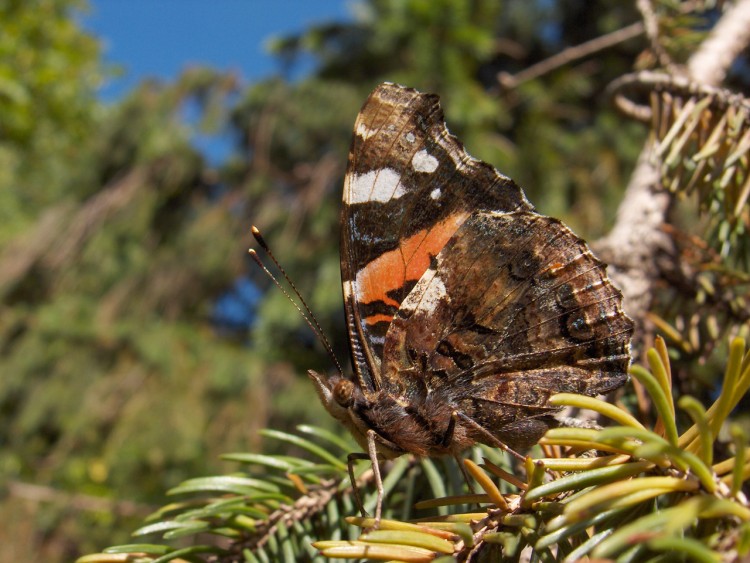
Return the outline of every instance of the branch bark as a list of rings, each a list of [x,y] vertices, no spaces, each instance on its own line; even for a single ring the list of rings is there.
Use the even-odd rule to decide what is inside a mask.
[[[670,194],[662,189],[658,169],[654,159],[652,142],[648,142],[643,149],[636,166],[619,209],[615,225],[608,235],[593,245],[600,256],[612,265],[609,272],[614,283],[623,290],[624,298],[624,310],[635,320],[639,329],[634,344],[636,351],[644,346],[644,335],[648,334],[646,316],[651,307],[656,282],[659,278],[659,260],[664,252],[672,252],[671,239],[665,234],[664,227],[672,199]],[[708,36],[690,58],[685,69],[690,80],[707,86],[718,86],[737,55],[750,44],[750,0],[738,0],[727,8]]]

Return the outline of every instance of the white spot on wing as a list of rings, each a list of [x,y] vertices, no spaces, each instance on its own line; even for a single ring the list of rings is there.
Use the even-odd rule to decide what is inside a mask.
[[[370,136],[374,135],[377,131],[368,127],[364,122],[358,123],[356,128],[355,133],[364,140],[367,140]]]
[[[423,295],[420,304],[420,310],[424,311],[430,314],[434,313],[434,312],[441,300],[443,300],[447,295],[445,286],[441,279],[436,274],[432,278]]]
[[[354,174],[352,178],[348,192],[348,196],[347,203],[354,204],[373,201],[382,202],[386,202],[392,199],[397,199],[405,194],[405,188],[401,181],[401,176],[394,170],[390,168],[384,168],[377,170],[373,170],[364,174]]]
[[[349,280],[344,280],[342,285],[343,289],[343,294],[345,298],[349,298],[353,295],[353,291],[352,282]]]
[[[437,276],[435,269],[428,269],[402,303],[400,308],[409,311],[418,311],[422,313],[433,314],[440,301],[447,298],[447,294],[445,286],[441,278]]]
[[[416,138],[413,132],[408,132],[405,137],[406,141],[411,144],[412,142],[413,144],[416,139]]]
[[[463,150],[447,133],[447,131],[443,131],[446,134],[442,134],[437,137],[438,144],[444,149],[455,165],[459,170],[465,167],[467,162],[469,162],[474,159]]]
[[[438,161],[435,157],[431,155],[425,150],[415,153],[412,159],[412,167],[418,172],[432,173],[438,168]]]
[[[434,188],[430,194],[430,197],[434,200],[436,200],[440,198],[441,194],[441,189],[439,188]]]

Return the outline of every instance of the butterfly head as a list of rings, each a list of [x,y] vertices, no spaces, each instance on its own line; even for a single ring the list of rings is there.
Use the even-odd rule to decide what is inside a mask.
[[[391,459],[397,457],[412,449],[397,445],[384,436],[385,421],[397,419],[408,422],[408,417],[404,416],[403,407],[396,402],[393,397],[385,393],[365,394],[357,381],[338,374],[326,377],[310,369],[308,374],[313,382],[320,399],[327,411],[347,428],[362,448],[367,450],[367,432],[374,431],[377,436],[377,451],[382,458]]]
[[[334,375],[330,377],[326,377],[310,369],[308,374],[313,382],[319,397],[323,405],[330,414],[344,425],[352,434],[360,445],[366,444],[366,437],[367,425],[356,416],[356,406],[364,404],[365,400],[361,390],[355,382],[341,375]]]
[[[346,415],[348,397],[351,397],[350,390],[350,385],[355,385],[350,381],[341,376],[333,376],[328,378],[320,374],[313,370],[309,370],[308,374],[314,385],[321,402],[329,413],[337,419],[343,422]],[[345,403],[343,404],[338,400],[334,394],[335,386],[340,383],[339,390],[336,394]]]

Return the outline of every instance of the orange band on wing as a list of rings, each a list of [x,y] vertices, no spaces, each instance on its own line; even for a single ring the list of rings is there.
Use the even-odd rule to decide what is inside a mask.
[[[376,324],[379,322],[383,322],[390,323],[393,319],[393,317],[385,314],[372,314],[365,318],[366,323],[371,326]]]
[[[402,288],[406,282],[419,280],[429,267],[431,258],[438,254],[468,216],[469,212],[461,212],[451,215],[428,230],[419,231],[407,239],[402,240],[398,249],[385,253],[365,266],[356,276],[355,292],[357,301],[361,303],[369,303],[381,301],[390,306],[397,308],[401,305],[387,294],[390,292]],[[375,314],[372,318],[368,317],[367,321],[370,325],[382,319],[375,319]]]

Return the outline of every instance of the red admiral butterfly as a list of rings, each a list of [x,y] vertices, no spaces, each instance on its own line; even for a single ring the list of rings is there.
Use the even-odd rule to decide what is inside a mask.
[[[632,322],[621,310],[621,293],[608,281],[604,264],[592,255],[586,244],[559,221],[536,213],[519,186],[489,165],[468,155],[459,141],[447,131],[438,97],[388,83],[376,87],[357,117],[346,176],[341,219],[341,270],[354,377],[310,375],[327,410],[347,427],[368,453],[379,480],[376,457],[391,458],[407,453],[423,456],[454,455],[477,442],[523,449],[535,444],[548,428],[557,425],[549,396],[564,391],[592,396],[610,391],[626,382]]]

